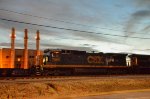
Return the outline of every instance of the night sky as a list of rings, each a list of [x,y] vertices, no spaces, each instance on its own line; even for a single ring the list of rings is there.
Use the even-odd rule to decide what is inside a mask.
[[[35,43],[35,39],[36,31],[40,29],[41,43],[40,49],[44,49],[48,48],[53,49],[70,49],[90,51],[103,52],[114,52],[133,53],[150,54],[150,0],[0,0],[0,48],[6,48],[10,47],[10,38],[9,36],[11,32],[11,28],[15,26],[16,32],[16,48],[23,48],[24,34],[24,29],[27,28],[29,32],[29,49],[36,49]]]

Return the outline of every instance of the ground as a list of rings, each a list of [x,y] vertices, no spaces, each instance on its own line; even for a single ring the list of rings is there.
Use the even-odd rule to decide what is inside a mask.
[[[110,78],[97,79],[79,80],[75,80],[71,81],[71,80],[58,81],[40,82],[42,83],[37,82],[21,83],[0,83],[0,99],[50,99],[55,98],[72,97],[81,96],[96,95],[100,95],[106,93],[116,92],[120,92],[126,90],[126,91],[133,90],[150,89],[150,78],[147,77],[143,79],[144,78],[125,78],[127,79],[121,78],[112,78],[108,77]]]

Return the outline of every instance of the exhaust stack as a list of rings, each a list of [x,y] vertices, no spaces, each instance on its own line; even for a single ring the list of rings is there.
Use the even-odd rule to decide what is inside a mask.
[[[28,31],[29,30],[25,29],[24,34],[24,67],[22,68],[27,69],[28,69]]]
[[[40,62],[39,60],[41,59],[39,59],[40,57],[39,58],[40,54],[39,46],[40,44],[40,35],[38,34],[40,34],[39,30],[37,30],[36,35],[36,58],[35,62],[36,66],[40,65],[39,61]]]
[[[15,56],[15,28],[12,28],[11,39],[11,53],[10,51],[11,57],[10,64],[10,68],[14,68],[14,64]]]
[[[40,42],[39,30],[37,30],[37,31],[36,35],[37,33],[36,40],[36,46],[37,54],[35,55],[40,55],[39,50],[39,42],[40,44],[39,40]]]

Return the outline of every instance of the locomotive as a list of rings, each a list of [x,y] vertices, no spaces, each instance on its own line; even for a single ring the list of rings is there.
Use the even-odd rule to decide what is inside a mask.
[[[129,54],[123,53],[101,53],[103,52],[97,53],[89,53],[85,51],[70,50],[60,49],[55,49],[49,50],[51,49],[45,49],[44,52],[43,59],[42,70],[41,74],[44,75],[64,75],[81,74],[85,73],[90,74],[110,74],[135,73],[149,73],[149,67],[150,59],[150,55]]]

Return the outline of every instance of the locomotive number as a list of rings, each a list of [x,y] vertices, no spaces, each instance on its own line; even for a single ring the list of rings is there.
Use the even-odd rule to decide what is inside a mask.
[[[98,64],[102,62],[101,59],[102,61],[102,57],[98,56],[88,56],[87,59],[88,63],[94,63]]]

